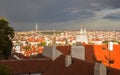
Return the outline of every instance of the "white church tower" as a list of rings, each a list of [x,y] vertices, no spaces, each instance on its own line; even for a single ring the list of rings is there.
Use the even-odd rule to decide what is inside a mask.
[[[88,41],[87,32],[85,28],[83,30],[82,26],[76,40],[76,43],[81,42],[79,43],[84,43],[88,44]]]

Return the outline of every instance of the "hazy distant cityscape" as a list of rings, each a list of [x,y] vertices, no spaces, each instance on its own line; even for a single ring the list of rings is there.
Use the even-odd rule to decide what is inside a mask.
[[[99,45],[106,44],[110,41],[114,43],[115,44],[120,44],[120,32],[118,31],[88,31],[84,28],[81,28],[78,32],[77,30],[75,31],[57,31],[53,30],[39,31],[36,26],[36,30],[34,31],[18,32],[15,33],[15,36],[13,40],[14,46],[14,50],[18,52],[18,53],[21,52],[26,56],[29,56],[32,54],[35,54],[42,53],[43,47],[46,46],[53,46],[53,44],[56,46],[75,46],[79,45],[92,44]],[[26,55],[24,51],[27,51],[27,49],[33,51],[32,53],[31,51],[31,54]]]

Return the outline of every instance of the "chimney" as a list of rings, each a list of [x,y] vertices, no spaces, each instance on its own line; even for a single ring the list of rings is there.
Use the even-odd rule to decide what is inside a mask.
[[[65,58],[65,66],[68,67],[72,64],[72,60],[70,55],[66,55]]]
[[[72,46],[71,49],[71,56],[75,58],[85,60],[85,50],[84,46]]]
[[[103,63],[97,63],[96,61],[94,68],[94,75],[107,75],[107,70],[105,66],[106,65],[101,64]]]
[[[57,51],[56,46],[45,46],[42,54],[43,55],[50,58],[54,61],[56,59],[61,55],[63,54],[58,50]]]
[[[109,51],[113,51],[113,42],[108,42],[108,49]]]

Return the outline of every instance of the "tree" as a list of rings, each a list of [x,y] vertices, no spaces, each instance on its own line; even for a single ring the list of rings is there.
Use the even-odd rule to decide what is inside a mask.
[[[6,18],[0,17],[0,54],[5,58],[3,59],[8,59],[9,55],[10,56],[12,49],[13,45],[12,40],[14,36],[14,29],[13,28],[9,26],[9,22],[5,19]]]
[[[47,43],[44,41],[43,42],[36,44],[39,46],[46,46]]]

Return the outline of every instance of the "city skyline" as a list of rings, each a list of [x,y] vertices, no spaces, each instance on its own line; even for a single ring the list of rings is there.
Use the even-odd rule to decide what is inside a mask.
[[[81,26],[81,25],[87,29],[90,30],[120,30],[120,25],[119,27],[120,21],[120,9],[119,0],[33,0],[22,0],[18,1],[14,0],[9,1],[5,0],[0,0],[0,16],[6,17],[9,21],[11,26],[17,31],[26,31],[35,30],[36,21],[38,25],[38,30],[75,30],[79,30]]]

